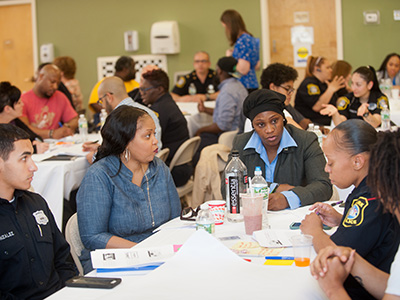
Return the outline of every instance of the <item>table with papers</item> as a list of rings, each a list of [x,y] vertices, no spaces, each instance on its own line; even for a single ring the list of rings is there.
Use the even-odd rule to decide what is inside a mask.
[[[70,137],[57,141],[49,141],[51,142],[49,151],[44,154],[36,154],[32,156],[38,168],[33,177],[32,186],[35,192],[40,194],[47,202],[55,218],[57,224],[60,229],[62,228],[63,206],[64,198],[69,200],[71,191],[78,188],[87,170],[90,165],[87,161],[85,155],[88,154],[82,151],[82,143],[77,135]],[[70,159],[65,157],[58,160],[45,160],[61,154],[74,156]],[[89,141],[94,141],[99,140],[99,134],[89,135]]]
[[[251,236],[245,234],[244,223],[234,223],[226,222],[222,225],[217,225],[214,236],[202,231],[195,231],[195,222],[183,221],[177,218],[159,227],[156,233],[133,248],[146,249],[168,245],[184,245],[170,258],[166,259],[164,264],[143,276],[135,276],[134,270],[130,275],[110,272],[104,273],[90,272],[88,276],[117,277],[122,278],[122,283],[113,289],[109,290],[67,287],[52,295],[49,299],[164,299],[289,299],[326,299],[316,280],[311,276],[309,267],[297,267],[293,264],[288,266],[280,265],[264,265],[265,260],[264,256],[255,256],[243,254],[239,256],[230,249],[237,243],[255,243]],[[294,235],[300,234],[300,230],[289,230],[289,225],[295,221],[300,222],[308,212],[309,206],[293,210],[288,210],[268,213],[269,223],[272,230]],[[294,256],[292,247],[278,250],[279,255]],[[262,248],[268,251],[274,252],[274,248]],[[335,206],[341,213],[344,209]],[[327,233],[332,234],[336,229],[332,229]],[[312,259],[316,254],[312,249]],[[245,260],[250,258],[251,262]]]

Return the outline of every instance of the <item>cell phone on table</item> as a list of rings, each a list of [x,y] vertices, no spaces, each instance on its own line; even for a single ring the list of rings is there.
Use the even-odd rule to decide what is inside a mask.
[[[301,222],[294,222],[290,224],[290,229],[295,230],[299,229],[301,224]],[[329,230],[332,228],[328,226],[326,226],[328,225],[323,224],[323,230]]]
[[[66,281],[66,286],[71,287],[97,288],[109,289],[113,288],[122,282],[120,278],[110,278],[96,277],[92,277],[76,276]]]

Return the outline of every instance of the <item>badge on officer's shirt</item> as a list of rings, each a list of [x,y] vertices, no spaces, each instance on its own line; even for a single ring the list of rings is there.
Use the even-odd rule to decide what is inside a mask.
[[[358,199],[354,199],[350,208],[347,214],[342,223],[343,227],[349,227],[358,226],[362,224],[364,220],[364,213],[365,209],[369,204],[368,200],[364,197],[359,197]]]
[[[377,99],[378,107],[379,109],[383,110],[384,106],[389,107],[389,105],[386,97],[385,96],[381,96],[381,97]]]
[[[320,94],[320,90],[318,86],[314,84],[308,84],[307,86],[308,94],[311,95],[318,95]]]
[[[350,100],[346,97],[340,97],[337,101],[337,109],[340,110],[345,110],[349,104],[350,102]]]
[[[176,82],[176,86],[179,88],[182,88],[185,84],[186,83],[186,79],[182,76],[183,77],[180,77],[177,83]]]
[[[34,216],[36,221],[38,225],[45,225],[49,222],[48,218],[43,211],[44,210],[40,210],[35,212],[34,211],[33,216]]]

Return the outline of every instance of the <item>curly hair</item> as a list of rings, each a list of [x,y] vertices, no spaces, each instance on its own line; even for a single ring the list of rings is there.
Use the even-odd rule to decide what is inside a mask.
[[[297,71],[293,68],[280,63],[273,63],[263,70],[262,74],[260,78],[260,83],[263,89],[270,89],[270,85],[272,82],[275,86],[279,86],[289,81],[295,81],[298,77]]]
[[[164,88],[164,92],[168,92],[169,86],[169,80],[168,76],[166,72],[160,69],[155,69],[153,70],[142,74],[142,77],[146,80],[154,87],[160,86]]]
[[[374,195],[380,198],[386,211],[394,212],[395,210],[400,208],[400,202],[399,198],[400,192],[400,131],[391,132],[380,132],[378,135],[378,139],[371,151],[369,166],[370,164],[369,176],[368,174],[367,183]]]

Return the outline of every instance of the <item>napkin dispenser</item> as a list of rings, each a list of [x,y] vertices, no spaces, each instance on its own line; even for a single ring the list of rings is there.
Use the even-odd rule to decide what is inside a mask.
[[[152,25],[151,30],[151,50],[152,54],[176,54],[180,52],[180,38],[178,24],[176,21],[160,21],[162,22],[157,22]]]

